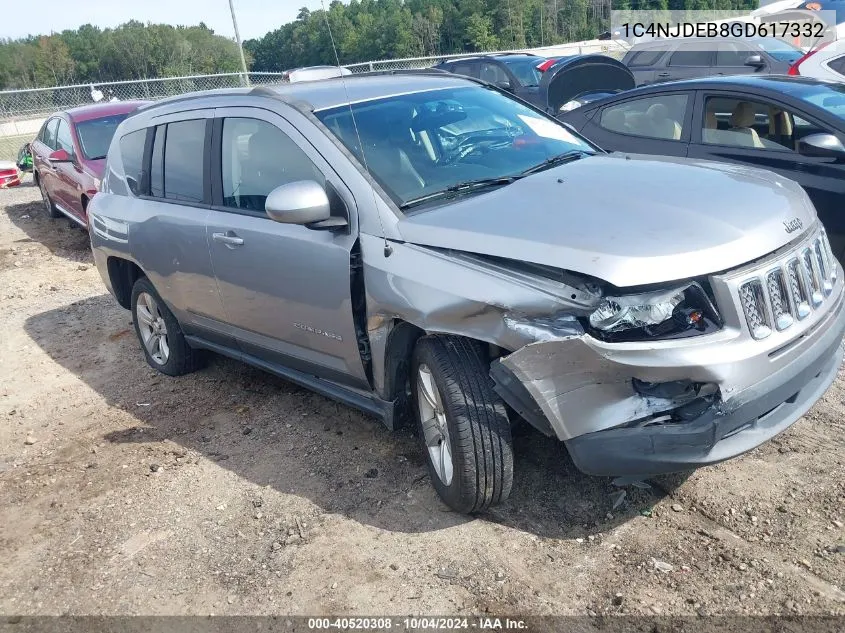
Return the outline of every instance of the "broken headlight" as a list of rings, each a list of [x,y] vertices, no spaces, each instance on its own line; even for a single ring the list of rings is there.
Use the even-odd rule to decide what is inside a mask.
[[[591,333],[602,340],[618,342],[660,338],[677,338],[715,331],[722,326],[721,320],[709,297],[697,282],[671,289],[619,296],[605,296],[597,309],[588,317]]]

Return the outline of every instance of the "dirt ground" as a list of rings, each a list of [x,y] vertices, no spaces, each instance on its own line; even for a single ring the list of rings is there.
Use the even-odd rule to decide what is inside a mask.
[[[652,481],[650,488],[616,488],[611,481],[577,473],[563,446],[532,432],[515,439],[516,482],[509,502],[483,516],[470,518],[450,512],[433,494],[414,435],[389,432],[375,420],[264,373],[216,356],[197,374],[173,379],[155,373],[143,360],[128,314],[108,295],[92,262],[86,233],[45,215],[36,187],[0,191],[0,567],[0,611],[4,614],[486,614],[845,614],[845,374],[807,416],[781,436],[744,457],[691,474]]]

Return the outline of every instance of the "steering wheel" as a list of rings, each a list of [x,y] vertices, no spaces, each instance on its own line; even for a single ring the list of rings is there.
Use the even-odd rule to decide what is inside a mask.
[[[473,134],[461,139],[455,147],[451,149],[449,154],[442,159],[442,164],[453,164],[462,160],[473,153],[485,153],[493,149],[498,149],[509,146],[513,144],[513,137],[508,134],[497,134],[493,135],[485,134]]]

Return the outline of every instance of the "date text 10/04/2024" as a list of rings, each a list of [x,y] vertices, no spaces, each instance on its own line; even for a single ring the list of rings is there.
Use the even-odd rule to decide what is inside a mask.
[[[458,618],[414,617],[393,618],[389,617],[378,618],[353,617],[349,618],[308,618],[308,628],[312,630],[369,630],[381,631],[394,629],[398,630],[427,631],[460,630],[523,630],[527,628],[524,620],[518,619],[491,617]]]

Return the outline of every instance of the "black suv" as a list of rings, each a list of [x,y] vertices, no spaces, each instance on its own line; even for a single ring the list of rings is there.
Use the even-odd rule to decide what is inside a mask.
[[[635,44],[621,60],[634,74],[638,86],[675,80],[725,75],[756,74],[787,74],[789,67],[804,54],[800,49],[776,38],[721,38],[717,40],[702,38],[680,38],[671,40],[656,40]]]
[[[543,73],[537,67],[547,59],[540,56],[522,53],[502,53],[504,54],[487,55],[449,60],[438,63],[435,68],[485,81],[498,86],[535,105],[545,108],[545,99],[540,96],[539,84]]]
[[[617,92],[635,88],[635,79],[629,69],[622,63],[606,55],[596,54],[576,55],[550,58],[518,53],[507,53],[442,61],[433,68],[481,80],[505,90],[550,114],[555,115]]]

